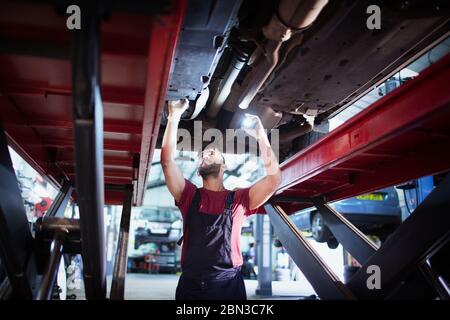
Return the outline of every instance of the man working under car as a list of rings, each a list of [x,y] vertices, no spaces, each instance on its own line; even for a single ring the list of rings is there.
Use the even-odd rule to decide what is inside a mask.
[[[246,293],[243,279],[240,270],[243,261],[240,249],[240,236],[242,224],[245,218],[252,214],[272,196],[280,182],[280,172],[277,158],[273,152],[258,116],[250,116],[255,124],[254,128],[245,130],[258,141],[261,156],[265,166],[266,176],[249,188],[230,191],[225,189],[223,183],[223,177],[226,167],[223,156],[220,151],[215,148],[208,148],[199,154],[198,163],[198,172],[203,181],[203,187],[199,188],[184,178],[174,159],[176,149],[178,124],[183,113],[189,105],[187,100],[168,102],[169,114],[162,144],[161,162],[167,186],[182,214],[184,222],[184,232],[181,261],[182,265],[182,273],[176,291],[176,300],[205,299],[246,299]]]

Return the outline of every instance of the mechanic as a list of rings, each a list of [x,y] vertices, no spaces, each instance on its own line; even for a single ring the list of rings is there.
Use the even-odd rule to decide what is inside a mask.
[[[223,177],[226,166],[222,153],[217,148],[208,148],[199,153],[198,160],[198,174],[202,177],[203,187],[199,188],[184,178],[174,159],[176,149],[178,125],[182,115],[189,105],[186,99],[168,102],[169,116],[162,143],[161,162],[167,186],[182,214],[184,226],[181,261],[182,271],[176,291],[176,300],[210,299],[241,300],[246,300],[246,291],[242,275],[240,270],[243,262],[240,246],[241,227],[245,218],[253,213],[269,199],[278,187],[281,177],[278,160],[273,151],[260,120],[255,116],[251,116],[255,124],[252,129],[245,129],[247,133],[257,139],[266,174],[263,178],[248,188],[229,191],[223,186]]]

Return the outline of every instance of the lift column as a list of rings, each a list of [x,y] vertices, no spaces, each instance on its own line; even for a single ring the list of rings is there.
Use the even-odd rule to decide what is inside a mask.
[[[19,299],[32,299],[34,290],[36,289],[36,262],[32,251],[33,245],[33,238],[31,233],[17,180],[9,153],[7,138],[0,123],[0,227],[0,257],[5,267],[12,290],[12,297]],[[1,283],[1,287],[8,287],[7,283]]]
[[[79,207],[81,231],[84,280],[87,299],[104,299],[106,295],[106,263],[103,212],[104,208],[103,141],[103,108],[100,90],[100,16],[101,10],[99,1],[82,1],[81,6],[82,17],[81,22],[81,30],[73,30],[73,62],[72,66],[73,96],[73,122],[75,146],[77,203]]]
[[[258,270],[258,285],[255,294],[263,296],[271,296],[272,294],[272,231],[269,218],[267,215],[256,215],[256,232],[255,236],[256,248],[256,255]]]

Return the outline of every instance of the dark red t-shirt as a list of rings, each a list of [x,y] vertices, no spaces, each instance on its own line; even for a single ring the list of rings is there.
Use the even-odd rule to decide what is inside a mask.
[[[255,210],[249,210],[249,188],[245,188],[236,190],[232,208],[232,221],[231,244],[231,255],[234,268],[235,267],[241,266],[243,262],[240,245],[240,236],[243,223],[246,217],[258,212]],[[228,191],[226,190],[218,192],[200,188],[201,195],[200,212],[215,214],[222,214],[224,210],[226,197]],[[183,219],[185,218],[195,194],[197,187],[189,181],[185,179],[185,186],[179,203],[174,203],[177,205],[181,212]],[[183,244],[181,261],[183,261],[185,252],[184,243]],[[185,237],[188,238],[188,232],[186,232]]]

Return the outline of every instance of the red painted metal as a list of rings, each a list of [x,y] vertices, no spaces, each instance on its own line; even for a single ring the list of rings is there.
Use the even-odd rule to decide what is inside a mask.
[[[75,179],[75,171],[73,150],[70,43],[70,32],[66,27],[66,16],[57,14],[52,5],[0,0],[0,36],[3,46],[0,55],[0,120],[3,124],[11,146],[40,174],[44,176],[56,187],[60,187],[63,178]],[[101,40],[102,97],[104,106],[104,169],[105,183],[128,184],[133,182],[133,155],[140,154],[137,195],[135,204],[141,204],[159,127],[159,120],[166,92],[168,75],[186,6],[186,1],[171,0],[173,4],[171,12],[155,16],[150,14],[113,11],[109,20],[102,23]],[[122,204],[123,194],[117,191],[105,190],[105,204]]]
[[[5,84],[2,89],[3,93],[13,97],[36,97],[63,96],[72,97],[72,89],[69,87],[47,86],[29,81],[18,84]],[[139,105],[144,105],[144,91],[140,89],[108,86],[102,86],[102,98],[103,102],[120,104]]]
[[[315,143],[281,164],[282,174],[282,182],[276,194],[295,195],[304,197],[323,196],[328,201],[339,200],[397,184],[423,176],[450,170],[450,56],[449,54],[416,77],[381,99]],[[284,205],[289,212],[301,208],[301,206]]]
[[[147,82],[144,107],[145,105],[142,133],[142,139],[139,166],[139,176],[137,184],[137,198],[133,205],[142,205],[147,183],[152,158],[159,131],[161,115],[167,88],[170,67],[172,62],[186,6],[186,0],[178,1],[177,9],[174,15],[165,17],[163,22],[158,21],[153,24],[150,31],[149,44],[149,51],[147,67]],[[169,32],[166,31],[169,27]]]

